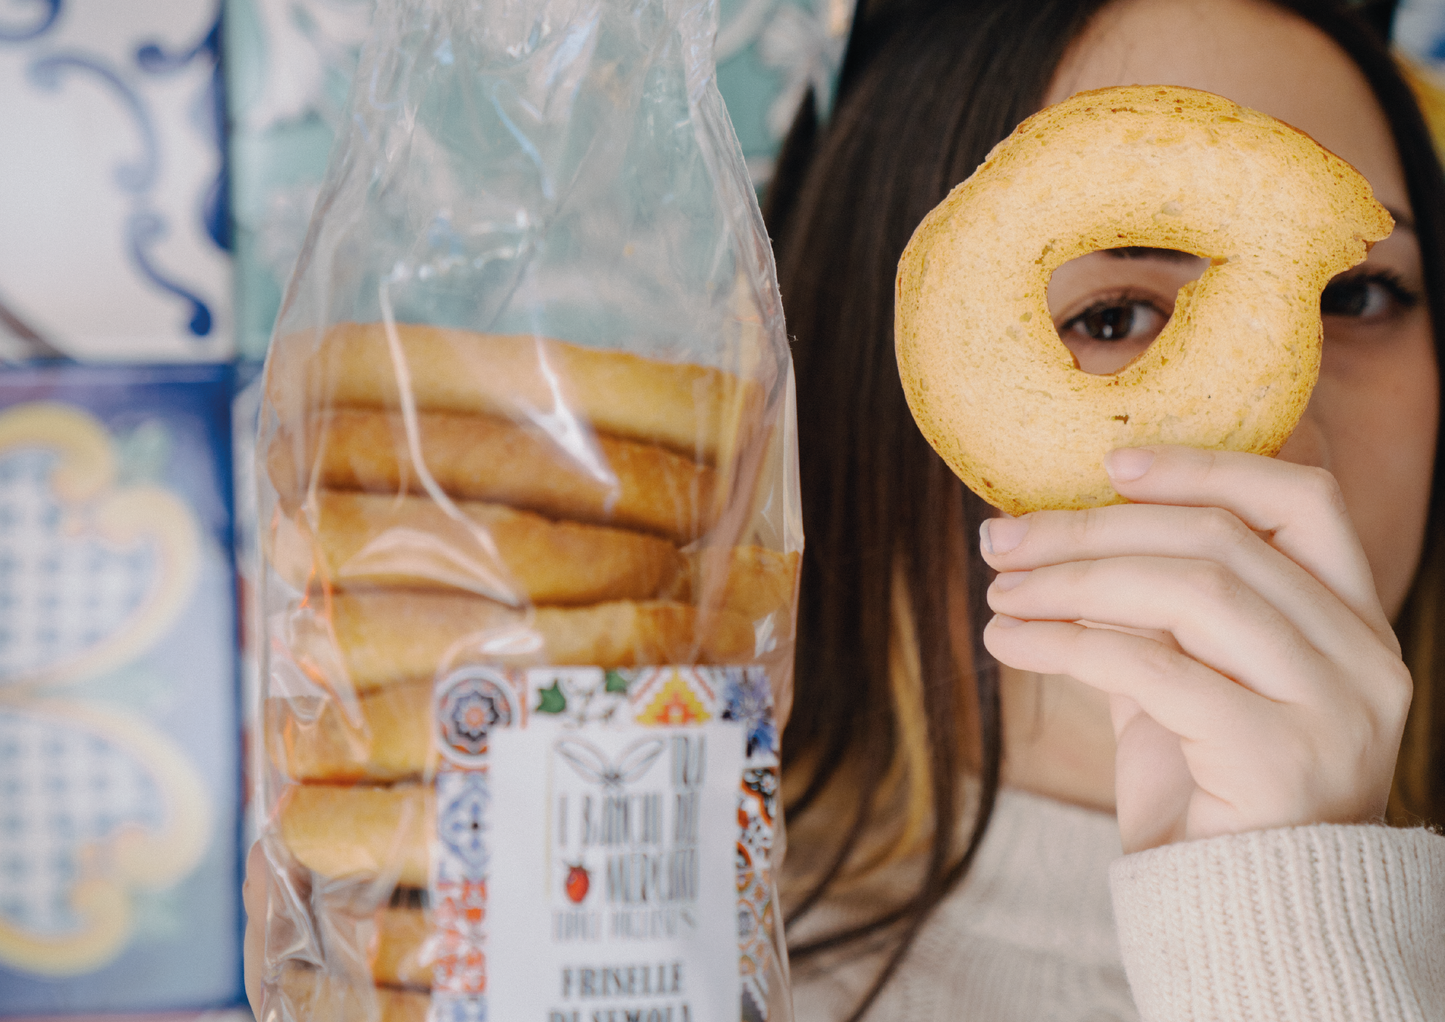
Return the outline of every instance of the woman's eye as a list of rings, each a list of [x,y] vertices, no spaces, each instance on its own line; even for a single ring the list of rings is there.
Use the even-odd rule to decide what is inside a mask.
[[[1396,275],[1388,273],[1372,273],[1339,277],[1329,283],[1321,295],[1321,314],[1325,316],[1342,316],[1368,320],[1383,319],[1418,304],[1419,297],[1404,286]]]
[[[1091,306],[1079,314],[1061,324],[1058,332],[1067,340],[1069,335],[1099,341],[1113,341],[1136,340],[1157,335],[1169,316],[1147,301],[1132,299],[1111,299]]]

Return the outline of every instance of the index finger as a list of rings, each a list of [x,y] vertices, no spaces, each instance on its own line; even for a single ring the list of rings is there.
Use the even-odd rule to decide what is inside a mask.
[[[1373,574],[1346,509],[1341,491],[1333,476],[1325,470],[1240,452],[1212,451],[1172,445],[1117,449],[1105,457],[1105,467],[1117,492],[1133,502],[1221,508],[1230,512],[1332,592],[1388,646],[1399,647],[1376,593]]]

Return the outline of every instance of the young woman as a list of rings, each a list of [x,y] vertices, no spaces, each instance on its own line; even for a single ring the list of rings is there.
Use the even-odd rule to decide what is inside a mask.
[[[1438,1018],[1445,1007],[1445,838],[1410,824],[1445,821],[1445,694],[1433,642],[1444,635],[1439,449],[1440,346],[1445,320],[1445,191],[1428,133],[1378,34],[1342,5],[1304,0],[904,0],[859,23],[827,128],[801,119],[783,155],[768,210],[796,360],[807,546],[795,699],[785,741],[794,998],[799,1019],[1127,1019]],[[1325,362],[1307,414],[1278,460],[1167,447],[1113,452],[1107,465],[1126,506],[1005,519],[962,488],[913,426],[898,380],[892,338],[894,268],[914,226],[1026,116],[1079,90],[1136,82],[1205,88],[1294,124],[1357,167],[1398,221],[1394,234],[1324,292]],[[1057,328],[1086,371],[1112,372],[1142,350],[1170,315],[1176,291],[1203,268],[1183,253],[1126,250],[1096,254],[1059,269],[1049,291]]]

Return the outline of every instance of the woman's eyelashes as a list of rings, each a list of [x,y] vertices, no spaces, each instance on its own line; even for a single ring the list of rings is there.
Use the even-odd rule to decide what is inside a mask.
[[[1153,294],[1130,290],[1122,290],[1096,298],[1081,310],[1061,320],[1057,327],[1060,336],[1066,343],[1100,342],[1113,345],[1120,342],[1149,343],[1158,335],[1173,313],[1172,303]],[[1349,273],[1332,279],[1321,295],[1321,315],[1347,317],[1362,322],[1385,321],[1417,306],[1422,300],[1422,295],[1393,270],[1382,269]]]
[[[1362,322],[1383,322],[1418,305],[1422,296],[1407,285],[1399,274],[1389,270],[1374,270],[1349,273],[1335,278],[1326,287],[1321,296],[1321,315],[1326,316],[1338,316],[1349,317]]]
[[[1063,340],[1110,342],[1133,341],[1151,341],[1161,330],[1171,314],[1173,309],[1164,307],[1154,298],[1125,292],[1097,299],[1081,311],[1060,323],[1057,330]]]
[[[1078,369],[1090,374],[1112,374],[1121,370],[1147,349],[1170,318],[1173,302],[1154,292],[1129,289],[1095,296],[1079,311],[1065,314],[1056,326],[1061,340],[1073,356]]]

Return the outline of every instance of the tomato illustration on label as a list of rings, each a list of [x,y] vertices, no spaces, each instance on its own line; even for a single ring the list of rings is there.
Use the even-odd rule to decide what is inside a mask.
[[[590,872],[579,862],[575,864],[569,864],[569,870],[564,886],[567,897],[575,904],[580,904],[585,898],[590,888]]]

